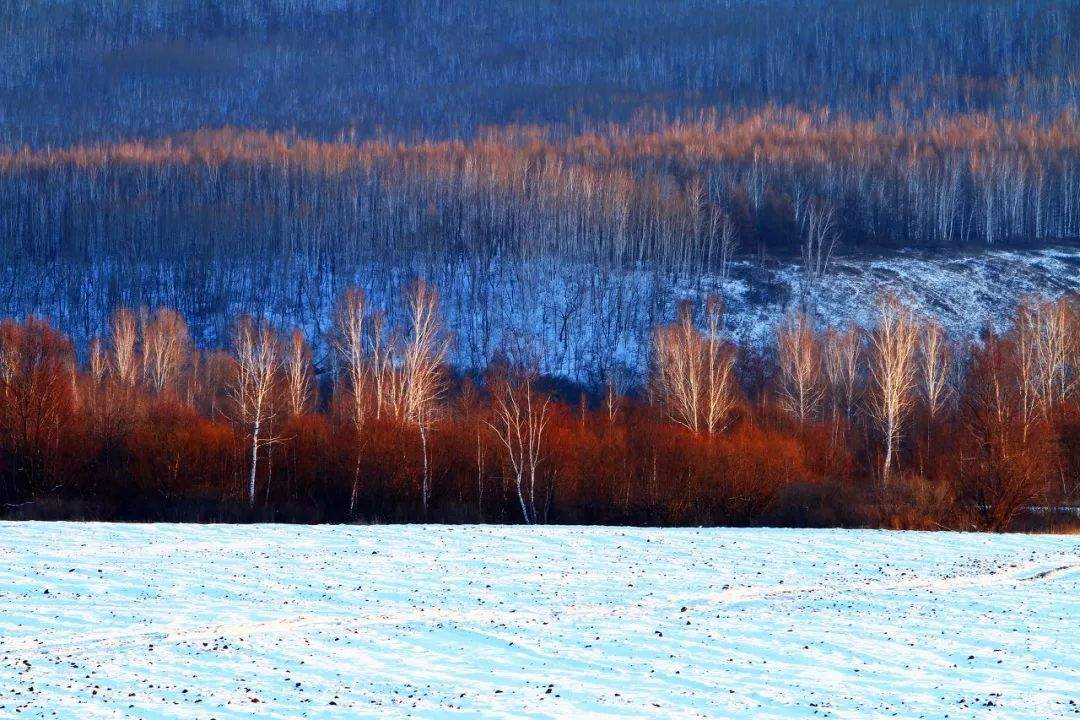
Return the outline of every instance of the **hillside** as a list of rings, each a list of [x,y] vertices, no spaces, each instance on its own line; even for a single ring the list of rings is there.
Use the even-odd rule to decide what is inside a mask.
[[[518,122],[580,126],[641,116],[785,105],[830,109],[869,118],[882,113],[902,122],[926,112],[985,112],[1019,118],[1032,113],[1047,119],[1077,105],[1077,13],[1075,5],[1048,0],[989,2],[946,0],[871,3],[816,0],[683,0],[659,4],[601,0],[514,2],[388,0],[51,0],[4,4],[0,24],[0,146],[63,146],[78,142],[148,137],[223,125],[299,132],[317,136],[470,137],[483,126]]]
[[[334,304],[350,283],[366,290],[372,305],[399,320],[401,294],[412,276],[426,277],[441,292],[441,311],[452,340],[451,361],[461,371],[480,370],[499,354],[535,364],[545,374],[586,383],[600,382],[609,373],[630,386],[643,382],[654,327],[674,318],[678,302],[688,299],[700,305],[711,291],[721,294],[727,305],[725,328],[728,336],[751,349],[769,350],[785,310],[800,303],[801,269],[794,262],[743,260],[733,262],[726,282],[708,274],[692,280],[646,270],[596,270],[586,265],[543,262],[480,265],[449,260],[426,263],[420,258],[398,264],[364,263],[327,273],[318,268],[273,262],[242,264],[220,275],[235,279],[225,286],[211,268],[202,274],[186,264],[115,265],[111,263],[46,265],[46,272],[33,272],[22,264],[1,275],[0,315],[42,314],[72,335],[81,349],[105,326],[116,304],[174,307],[185,315],[199,344],[207,348],[229,344],[238,312],[266,315],[284,329],[299,325],[316,344],[318,364],[325,369],[330,360],[326,335],[331,329]],[[1080,248],[1065,246],[1037,251],[1004,250],[939,253],[893,253],[869,257],[838,255],[827,279],[809,291],[806,302],[821,325],[874,324],[874,300],[889,288],[903,293],[922,314],[939,320],[956,340],[975,338],[984,327],[1002,328],[1011,319],[1017,299],[1028,294],[1052,296],[1080,291]]]
[[[37,0],[0,8],[0,518],[157,521],[456,522],[730,524],[1004,530],[1062,527],[1080,494],[1080,4],[1055,0],[531,0]]]

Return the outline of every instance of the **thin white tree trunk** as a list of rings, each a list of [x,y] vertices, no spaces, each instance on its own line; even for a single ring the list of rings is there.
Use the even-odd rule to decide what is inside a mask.
[[[257,416],[253,427],[252,450],[252,455],[250,467],[248,492],[249,498],[249,506],[253,508],[255,501],[257,463],[257,455],[259,444],[260,420]]]
[[[888,486],[890,470],[891,470],[893,449],[893,436],[894,432],[891,423],[886,435],[886,453],[883,465],[883,472],[882,479],[883,485]]]
[[[523,479],[520,473],[517,474],[516,489],[524,520],[526,524],[531,524],[527,506],[525,500],[522,487],[523,483]]]

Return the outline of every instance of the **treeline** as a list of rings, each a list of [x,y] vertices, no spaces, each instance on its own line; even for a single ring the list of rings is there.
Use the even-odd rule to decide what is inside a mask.
[[[810,109],[823,106],[865,119],[883,115],[901,123],[928,113],[986,112],[1001,117],[1053,117],[1077,104],[1079,13],[1074,3],[1055,0],[910,0],[870,3],[854,0],[682,0],[660,3],[629,3],[619,0],[552,2],[377,0],[51,0],[47,2],[8,2],[0,14],[0,145],[44,147],[96,140],[154,136],[225,125],[296,131],[326,139],[353,132],[365,139],[385,133],[398,137],[470,137],[484,125],[526,122],[580,127],[611,121],[626,122],[642,107],[677,117],[699,109],[746,110],[773,103]]]
[[[169,309],[117,310],[107,331],[78,359],[69,339],[38,318],[0,323],[0,498],[5,516],[109,519],[506,522],[551,523],[872,525],[886,527],[1009,530],[1036,517],[1070,516],[1080,500],[1080,301],[1030,299],[1021,304],[1009,331],[960,344],[890,294],[879,299],[875,328],[817,328],[807,314],[793,310],[777,330],[775,348],[764,354],[737,347],[721,333],[722,302],[714,297],[698,309],[686,304],[673,321],[654,330],[648,386],[575,388],[538,376],[531,366],[507,355],[476,377],[456,374],[446,361],[449,343],[434,288],[418,281],[406,291],[396,322],[357,289],[342,294],[326,343],[333,351],[317,359],[302,331],[285,332],[262,318],[239,317],[229,349],[197,350],[182,317]]]
[[[209,344],[223,342],[235,312],[286,316],[308,329],[322,331],[334,295],[359,284],[389,307],[406,277],[419,275],[439,285],[456,318],[476,317],[475,326],[463,331],[471,366],[486,365],[504,322],[498,306],[511,294],[528,299],[513,306],[523,318],[540,299],[551,310],[532,324],[552,331],[544,350],[559,349],[563,357],[549,357],[544,369],[583,379],[607,371],[598,347],[580,350],[588,357],[572,358],[575,307],[585,307],[609,338],[643,338],[661,319],[670,287],[723,288],[735,258],[762,267],[773,257],[800,263],[799,293],[810,291],[829,273],[833,253],[878,252],[882,247],[1037,246],[1080,238],[1080,130],[1072,113],[1049,123],[966,116],[906,126],[776,110],[744,117],[662,125],[650,132],[615,126],[576,136],[532,127],[491,130],[473,142],[332,144],[283,135],[236,131],[201,132],[166,140],[0,154],[0,303],[16,314],[47,306],[59,325],[83,343],[116,305],[167,305],[184,313]],[[563,294],[578,299],[561,303],[549,280],[562,277]]]
[[[999,121],[986,116],[960,116],[906,125],[769,109],[746,117],[667,124],[647,133],[619,126],[568,137],[537,127],[492,128],[475,141],[402,144],[373,141],[358,146],[257,132],[205,131],[158,141],[0,154],[0,231],[9,239],[5,258],[95,258],[112,255],[155,260],[197,255],[208,260],[304,254],[336,263],[358,257],[386,260],[393,253],[454,253],[483,259],[552,257],[608,264],[648,263],[664,270],[686,274],[717,271],[735,250],[795,254],[806,243],[813,210],[827,210],[833,231],[847,248],[992,246],[1001,243],[1037,244],[1080,237],[1080,127],[1073,112],[1051,121]]]

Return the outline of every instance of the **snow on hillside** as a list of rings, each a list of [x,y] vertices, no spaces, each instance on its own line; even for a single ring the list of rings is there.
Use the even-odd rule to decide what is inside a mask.
[[[959,338],[973,337],[986,327],[1004,328],[1018,300],[1025,295],[1059,296],[1066,292],[1080,292],[1080,248],[1058,248],[1038,251],[995,251],[978,254],[937,254],[902,253],[888,258],[838,258],[833,275],[816,294],[815,303],[822,318],[829,323],[851,320],[866,326],[874,325],[873,302],[877,293],[886,288],[894,289],[909,298],[920,312],[940,320],[949,331]],[[792,288],[798,284],[795,269],[790,267],[779,273]]]
[[[167,718],[416,716],[705,717],[842,717],[1057,718],[1080,714],[1080,538],[1064,536],[978,535],[837,531],[399,526],[377,527],[214,526],[2,523],[0,541],[0,717]]]
[[[394,264],[364,264],[336,271],[270,260],[266,266],[210,270],[201,283],[192,283],[189,268],[98,262],[90,266],[0,267],[0,314],[21,317],[32,312],[49,317],[85,350],[90,338],[104,330],[116,305],[169,306],[183,312],[199,345],[224,347],[229,345],[237,313],[264,314],[284,329],[300,325],[315,342],[322,366],[329,362],[325,335],[331,327],[334,303],[349,284],[365,288],[372,308],[387,309],[392,320],[401,323],[401,294],[415,276],[425,277],[438,287],[445,324],[452,338],[452,362],[461,369],[483,369],[497,353],[535,364],[545,373],[594,384],[611,372],[627,386],[643,381],[654,326],[674,319],[678,303],[719,291],[727,303],[726,329],[734,340],[759,348],[771,345],[775,327],[799,296],[799,267],[787,262],[737,261],[726,283],[708,276],[689,281],[648,270],[602,269],[549,259],[526,263],[492,261],[475,265],[459,260],[413,258]],[[871,256],[841,256],[810,302],[822,324],[874,323],[874,300],[885,288],[901,292],[926,314],[937,317],[956,338],[972,338],[985,326],[1003,327],[1021,295],[1080,292],[1080,246],[1054,249],[931,254],[910,252]],[[245,279],[229,285],[223,277]]]

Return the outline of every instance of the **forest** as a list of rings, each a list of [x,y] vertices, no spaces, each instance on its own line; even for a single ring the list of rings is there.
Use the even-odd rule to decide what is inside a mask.
[[[82,354],[117,307],[167,306],[184,315],[197,346],[225,346],[236,314],[265,315],[303,327],[322,354],[336,296],[354,286],[388,309],[415,277],[439,287],[448,323],[457,338],[451,363],[463,371],[481,371],[502,353],[530,360],[545,374],[598,386],[608,374],[643,382],[651,329],[672,319],[678,303],[718,294],[741,314],[768,305],[803,304],[819,323],[833,323],[814,305],[816,291],[829,283],[836,257],[1072,248],[1080,237],[1079,10],[1054,0],[891,0],[884,2],[804,0],[491,2],[394,0],[51,0],[9,4],[0,13],[0,316],[48,315]],[[1060,269],[1053,290],[1078,288]],[[790,263],[799,266],[797,279],[774,280]]]
[[[776,329],[774,347],[761,353],[733,344],[722,332],[723,302],[713,295],[702,307],[685,304],[673,321],[654,327],[647,383],[624,389],[611,380],[597,390],[553,381],[509,357],[499,358],[480,374],[458,374],[445,362],[451,338],[442,323],[437,289],[418,280],[399,298],[401,325],[355,288],[340,295],[326,340],[333,353],[316,369],[310,336],[259,317],[237,317],[229,346],[203,351],[194,347],[183,317],[169,308],[118,309],[80,363],[70,340],[41,317],[0,323],[0,500],[6,518],[235,521],[602,523],[663,525],[768,524],[983,530],[1075,528],[1080,488],[1080,298],[1026,299],[1016,310],[1010,329],[960,343],[890,293],[879,297],[875,327],[818,327],[808,314],[794,309]]]
[[[0,19],[0,145],[42,147],[171,135],[196,129],[238,126],[275,132],[290,131],[324,140],[388,136],[407,140],[470,138],[485,126],[512,124],[560,125],[574,132],[655,113],[678,119],[707,108],[725,114],[777,105],[812,111],[823,108],[863,120],[881,117],[900,124],[931,114],[989,113],[996,117],[1052,119],[1078,104],[1080,12],[1075,3],[1056,0],[685,0],[632,4],[621,0],[492,0],[40,0],[4,3]]]
[[[333,298],[352,285],[361,287],[380,304],[391,308],[410,278],[419,277],[439,286],[460,343],[454,364],[480,370],[499,352],[538,355],[542,372],[594,383],[620,368],[640,382],[650,328],[669,319],[682,298],[702,302],[711,291],[730,297],[733,266],[753,293],[768,293],[763,275],[778,262],[796,264],[800,275],[779,302],[804,302],[829,281],[836,256],[886,256],[901,249],[971,253],[990,248],[1051,248],[1080,239],[1080,129],[1074,112],[1049,122],[997,120],[985,115],[954,116],[904,125],[774,109],[743,116],[661,124],[649,132],[615,124],[586,134],[564,136],[540,127],[491,128],[473,141],[342,143],[242,130],[200,131],[167,139],[0,153],[0,302],[0,313],[48,313],[81,349],[117,306],[170,306],[186,316],[200,345],[223,344],[237,312],[287,318],[319,338],[330,321]]]
[[[1005,530],[1060,522],[1077,503],[1077,297],[1080,286],[1080,7],[1052,0],[679,0],[675,2],[408,0],[42,0],[0,8],[0,318],[0,511],[4,516],[115,519],[844,525]],[[861,285],[839,280],[838,264],[866,267]],[[947,309],[968,315],[962,332],[942,324]],[[915,259],[951,273],[904,274]],[[821,300],[831,287],[850,296],[840,309]]]

